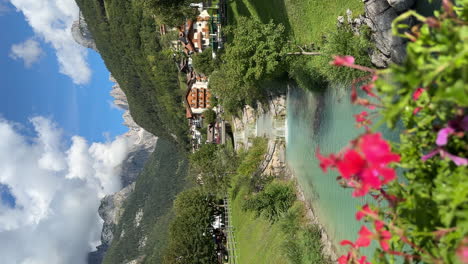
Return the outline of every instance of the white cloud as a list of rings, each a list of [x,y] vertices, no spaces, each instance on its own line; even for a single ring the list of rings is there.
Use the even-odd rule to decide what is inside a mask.
[[[17,44],[12,45],[10,53],[10,57],[16,60],[23,60],[24,62],[25,67],[30,68],[35,62],[39,61],[40,57],[43,55],[43,51],[38,42],[32,39],[29,39],[24,42]]]
[[[39,264],[84,264],[88,253],[100,238],[102,222],[97,213],[101,198],[120,189],[120,165],[126,156],[131,142],[126,137],[118,137],[112,142],[90,144],[83,138],[74,136],[70,146],[64,146],[62,131],[51,121],[42,117],[34,117],[31,121],[36,132],[35,138],[28,138],[20,134],[16,126],[4,120],[0,120],[0,184],[8,186],[17,203],[14,208],[0,202],[0,259],[0,263]]]
[[[29,24],[33,29],[36,34],[55,49],[57,58],[60,66],[60,72],[68,76],[77,84],[84,84],[88,83],[91,77],[91,71],[86,60],[87,54],[87,50],[75,43],[70,30],[74,20],[78,19],[79,9],[74,0],[9,0],[13,5],[24,14]]]

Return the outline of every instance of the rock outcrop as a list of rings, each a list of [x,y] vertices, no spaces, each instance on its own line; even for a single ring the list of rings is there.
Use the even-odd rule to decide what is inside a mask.
[[[372,63],[376,66],[382,68],[386,67],[391,63],[402,63],[406,55],[406,40],[403,39],[392,34],[392,21],[397,17],[399,13],[403,12],[411,8],[414,4],[415,0],[365,0],[366,24],[372,29],[372,37],[377,48],[371,56]],[[413,22],[409,21],[407,22],[410,24]]]
[[[403,12],[409,9],[414,5],[416,1],[414,0],[388,0],[389,5],[393,7],[397,12]]]
[[[88,28],[88,26],[83,16],[80,11],[79,19],[75,21],[74,22],[72,26],[71,31],[73,37],[76,42],[82,46],[88,48],[98,51],[94,40],[91,33]]]
[[[96,251],[92,252],[88,255],[88,264],[97,264],[101,263],[104,258],[105,253],[109,247],[113,238],[113,233],[114,229],[118,224],[123,213],[123,206],[125,201],[130,195],[133,191],[135,187],[135,183],[132,183],[118,192],[112,195],[108,195],[101,200],[101,204],[99,208],[98,212],[100,216],[104,221],[103,227],[101,235],[101,245],[98,246]]]
[[[118,223],[123,212],[123,206],[125,201],[130,195],[134,189],[137,176],[139,175],[149,157],[154,150],[157,142],[157,137],[148,132],[136,124],[130,114],[127,98],[117,82],[111,76],[110,80],[116,83],[112,88],[111,94],[114,98],[114,105],[125,111],[123,115],[124,125],[128,127],[129,131],[124,134],[124,136],[131,138],[133,143],[127,156],[121,166],[121,172],[120,177],[123,189],[113,195],[109,195],[103,198],[98,213],[104,221],[101,237],[101,245],[97,247],[97,251],[91,252],[88,256],[88,264],[98,264],[102,263],[105,253],[110,245],[113,238],[113,232]]]
[[[130,129],[124,135],[133,139],[134,143],[131,147],[128,155],[122,165],[122,171],[121,176],[122,186],[125,187],[134,182],[141,171],[150,155],[154,150],[157,139],[155,136],[139,126],[133,119],[130,113],[129,108],[128,101],[124,93],[115,79],[111,75],[110,80],[116,84],[112,88],[111,95],[114,99],[114,105],[125,111],[123,115],[124,123],[122,123]]]
[[[375,48],[370,55],[372,63],[377,67],[381,68],[385,68],[392,63],[402,63],[406,55],[406,40],[392,34],[392,21],[401,13],[411,8],[415,2],[414,0],[363,0],[365,7],[365,15],[353,19],[349,9],[347,12],[347,20],[357,35],[359,31],[359,28],[363,25],[368,26],[371,30],[371,38],[375,44]],[[343,24],[346,19],[342,16],[338,17],[338,24]],[[414,23],[412,19],[406,21],[410,26]]]

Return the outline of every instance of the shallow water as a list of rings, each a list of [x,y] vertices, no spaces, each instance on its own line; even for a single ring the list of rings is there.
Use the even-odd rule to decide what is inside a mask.
[[[353,115],[361,112],[364,108],[350,104],[349,91],[342,86],[336,85],[327,89],[324,93],[312,93],[298,88],[290,87],[288,94],[287,109],[287,137],[286,158],[289,165],[297,178],[306,198],[312,205],[317,216],[340,253],[345,249],[337,245],[342,239],[355,240],[362,224],[355,220],[355,212],[360,205],[371,202],[372,198],[352,198],[351,194],[352,190],[341,188],[335,180],[339,173],[333,172],[323,173],[315,156],[315,150],[319,147],[322,154],[326,154],[339,151],[352,139],[364,131],[356,128]]]

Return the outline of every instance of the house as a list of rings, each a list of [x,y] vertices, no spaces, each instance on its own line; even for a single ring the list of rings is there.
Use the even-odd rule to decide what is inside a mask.
[[[185,98],[186,108],[186,117],[189,119],[199,119],[204,111],[212,107],[211,101],[212,95],[208,88],[208,81],[206,77],[202,78],[199,78],[189,83]]]
[[[216,57],[216,50],[222,48],[223,44],[223,38],[221,33],[222,19],[224,17],[223,12],[224,8],[220,8],[218,4],[210,5],[205,5],[202,3],[194,3],[189,6],[199,9],[199,14],[195,20],[188,20],[184,25],[179,27],[179,40],[182,46],[182,51],[188,55],[198,52],[199,53],[203,52],[206,48],[211,47],[213,51],[213,57]]]

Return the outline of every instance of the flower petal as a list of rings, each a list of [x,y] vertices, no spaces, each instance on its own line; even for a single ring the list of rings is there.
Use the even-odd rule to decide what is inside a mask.
[[[422,160],[425,161],[431,158],[437,154],[439,153],[440,149],[438,148],[436,149],[435,149],[429,153],[423,156],[422,155]]]
[[[464,166],[468,165],[468,159],[454,155],[444,150],[441,150],[441,157],[447,157],[451,160],[458,166]]]
[[[362,170],[366,163],[366,162],[359,153],[354,150],[348,150],[344,155],[342,160],[337,162],[337,166],[339,171],[343,178],[348,179],[353,175],[356,174]]]
[[[447,127],[440,130],[439,131],[437,136],[436,143],[438,146],[442,146],[446,145],[448,141],[448,137],[456,131],[454,129],[450,127]]]

